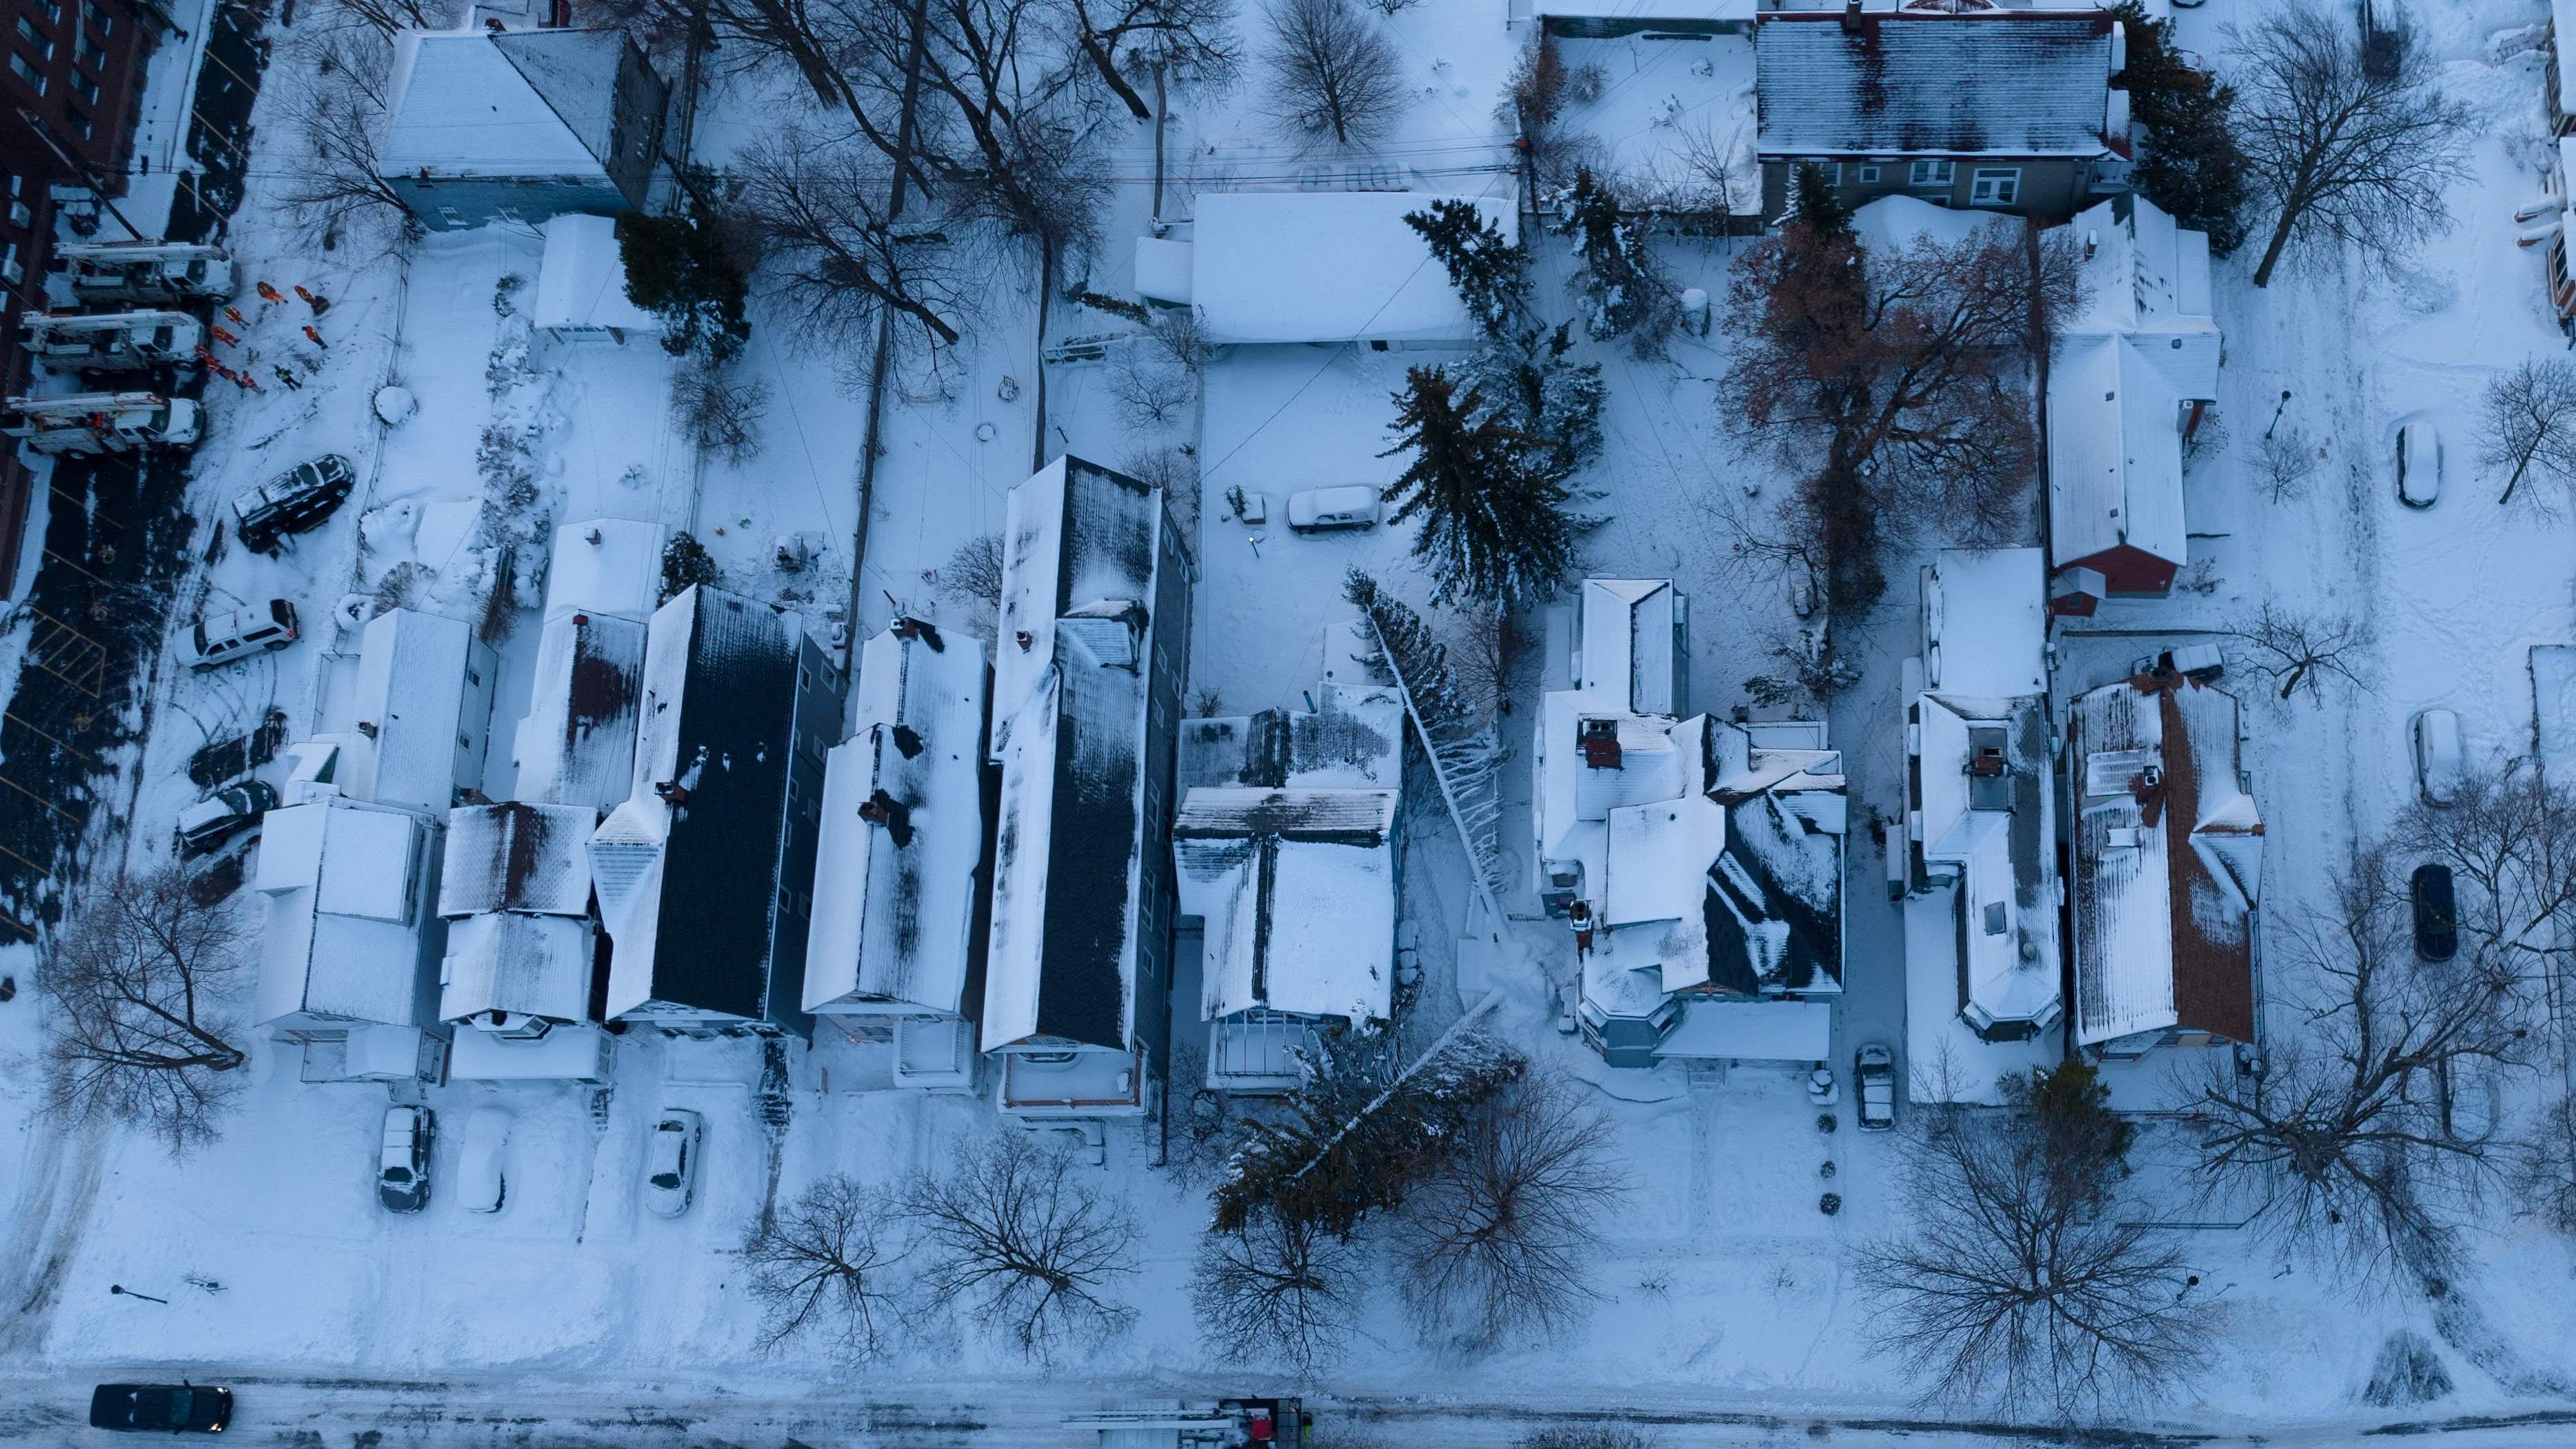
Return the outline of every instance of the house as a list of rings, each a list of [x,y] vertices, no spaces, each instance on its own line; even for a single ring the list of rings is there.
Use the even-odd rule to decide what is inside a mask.
[[[2054,1062],[2060,1053],[2046,1033],[2063,1018],[2054,770],[2047,698],[2045,557],[2038,548],[1942,551],[1923,570],[1919,653],[1905,665],[1906,811],[1904,832],[1893,840],[1891,867],[1906,923],[1909,1057],[1917,1100],[1991,1101],[2000,1075]]]
[[[1479,342],[1482,333],[1424,240],[1403,218],[1441,199],[1473,200],[1480,213],[1507,238],[1517,238],[1517,213],[1508,201],[1382,191],[1207,192],[1197,195],[1192,239],[1186,244],[1161,241],[1140,265],[1140,286],[1165,277],[1149,300],[1196,307],[1210,344],[1364,343],[1376,350],[1411,347],[1467,347]],[[1188,246],[1187,295],[1171,295],[1180,257],[1170,247]]]
[[[263,909],[253,1025],[274,1040],[302,1047],[304,1080],[438,1078],[442,1068],[446,1032],[439,1015],[438,964],[443,944],[442,924],[432,908],[437,892],[439,827],[421,814],[336,795],[266,811],[252,883]]]
[[[463,793],[480,789],[497,666],[496,654],[461,620],[398,608],[379,614],[364,626],[354,692],[354,732],[366,745],[364,787],[345,791],[375,803],[426,812],[442,819]]]
[[[2164,595],[2187,558],[2183,489],[2183,449],[2216,397],[2222,337],[2212,314],[2208,236],[2183,227],[2144,197],[2122,196],[2093,207],[2074,221],[2086,302],[2057,331],[2049,357],[2046,400],[2052,588],[2059,613],[2088,614],[2103,596]]]
[[[2126,92],[2110,85],[2126,61],[2121,24],[2102,11],[1867,10],[1855,0],[1843,10],[1762,12],[1755,29],[1761,216],[1777,219],[1790,208],[1793,170],[1813,164],[1848,206],[1899,193],[1947,206],[1984,208],[2052,220],[2074,216],[2096,193],[2125,189],[2131,160]]]
[[[1749,35],[1755,26],[1756,0],[1656,0],[1642,5],[1633,0],[1530,0],[1527,9],[1551,39],[1617,39],[1648,32],[1658,40],[1690,36]]]
[[[599,813],[588,805],[511,802],[458,807],[449,815],[437,910],[447,923],[438,1017],[454,1027],[449,1073],[452,1079],[606,1081],[610,1038],[596,1025],[594,998],[600,963],[586,845]]]
[[[802,991],[824,762],[843,712],[839,674],[795,614],[701,584],[682,592],[655,612],[649,628],[630,793],[595,830],[587,849],[600,918],[611,940],[611,968],[601,1015],[693,1034],[808,1034]]]
[[[2158,1047],[2254,1043],[2256,1028],[2255,932],[2264,828],[2239,758],[2239,707],[2233,696],[2191,677],[2167,671],[2143,674],[2078,695],[2071,704],[2065,755],[2068,796],[2074,815],[2070,882],[2075,1043],[2097,1058],[2135,1059]]]
[[[987,1054],[1000,1054],[999,1106],[1021,1117],[1133,1116],[1146,1110],[1167,1063],[1174,890],[1169,830],[1194,566],[1160,487],[1066,456],[1013,488],[1006,509],[1003,594],[995,670],[991,755],[1002,773],[982,1037]]]
[[[988,796],[997,784],[985,752],[991,668],[982,642],[907,617],[863,645],[856,687],[855,731],[830,752],[825,775],[803,998],[804,1009],[851,1038],[889,1044],[896,1085],[973,1089],[978,1061],[976,1026],[983,1000],[993,842]]]
[[[544,246],[530,310],[531,325],[558,342],[602,337],[621,345],[630,333],[653,337],[663,329],[659,319],[630,300],[626,270],[611,216],[567,212],[541,223]]]
[[[637,48],[616,31],[579,29],[496,30],[475,26],[454,31],[409,30],[398,34],[378,174],[422,225],[433,230],[467,229],[501,221],[533,225],[567,213],[610,215],[644,206],[657,159],[667,89]]]
[[[1216,1090],[1261,1093],[1293,1088],[1321,1032],[1388,1022],[1394,1013],[1404,711],[1401,695],[1391,686],[1323,683],[1316,711],[1271,710],[1249,717],[1192,719],[1182,726],[1180,770],[1185,792],[1172,830],[1180,917],[1202,932],[1201,1018],[1209,1024],[1206,1085]],[[1327,631],[1328,640],[1351,638],[1348,624]]]
[[[1822,724],[1804,721],[1745,724],[1637,710],[1634,701],[1676,698],[1670,678],[1635,666],[1638,652],[1659,655],[1675,642],[1662,614],[1603,603],[1654,597],[1634,587],[1597,591],[1587,582],[1583,599],[1581,687],[1547,692],[1533,740],[1535,850],[1542,902],[1567,921],[1575,959],[1578,1030],[1612,1066],[1644,1066],[1674,1059],[1721,1068],[1733,1061],[1816,1063],[1830,1050],[1830,998],[1841,991],[1842,864],[1847,802],[1839,752],[1827,747]]]
[[[638,620],[575,611],[550,616],[541,627],[529,707],[514,736],[515,798],[528,802],[584,805],[599,813],[614,809],[631,794],[648,625]]]
[[[549,620],[574,611],[646,622],[660,604],[664,557],[671,531],[661,524],[627,519],[596,518],[557,527],[550,550],[543,613]]]

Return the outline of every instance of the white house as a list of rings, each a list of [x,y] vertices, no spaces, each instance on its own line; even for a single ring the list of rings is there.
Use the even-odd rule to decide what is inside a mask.
[[[827,759],[803,1000],[822,1028],[890,1046],[895,1083],[934,1089],[973,1089],[978,1059],[975,1009],[984,987],[986,894],[993,846],[985,799],[985,740],[990,674],[982,641],[906,618],[863,645],[856,684],[855,730]]]
[[[456,1079],[606,1081],[610,1040],[593,1019],[591,1006],[598,956],[586,843],[599,815],[592,806],[510,802],[457,808],[449,817],[437,913],[448,922],[441,972],[440,1019],[455,1025],[449,1075]]]
[[[354,732],[372,743],[369,782],[363,791],[347,791],[377,803],[433,813],[442,818],[464,790],[479,789],[498,663],[494,652],[461,620],[397,608],[375,616],[364,628],[355,689]]]
[[[303,1046],[305,1080],[438,1077],[444,1044],[438,1009],[437,965],[444,935],[433,909],[438,871],[438,827],[418,813],[330,795],[307,803],[282,805],[265,813],[252,886],[263,902],[260,960],[253,1024],[276,1040]]]

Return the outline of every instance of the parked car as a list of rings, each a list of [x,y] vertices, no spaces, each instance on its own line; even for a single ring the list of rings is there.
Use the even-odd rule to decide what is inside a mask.
[[[398,1105],[389,1108],[384,1119],[377,1184],[378,1200],[387,1210],[400,1213],[418,1212],[426,1206],[431,1191],[430,1168],[435,1126],[434,1115],[429,1108]]]
[[[2428,709],[2417,716],[2413,725],[2413,741],[2420,792],[2426,803],[2439,807],[2453,804],[2465,765],[2460,724],[2456,713],[2447,709]]]
[[[177,821],[177,838],[183,855],[197,855],[211,850],[257,820],[262,813],[279,805],[279,796],[274,787],[264,781],[250,780],[214,792],[182,811]]]
[[[2442,470],[2442,447],[2438,433],[2430,421],[2416,420],[2402,425],[2396,438],[2395,460],[2399,497],[2406,506],[2420,509],[2432,506],[2438,500]]]
[[[1882,1044],[1872,1043],[1861,1046],[1856,1053],[1855,1075],[1860,1127],[1864,1130],[1888,1130],[1895,1123],[1894,1056],[1890,1048]]]
[[[271,599],[263,606],[204,616],[192,629],[189,667],[199,671],[211,670],[252,656],[255,652],[271,652],[289,647],[299,636],[296,612],[290,600]]]
[[[1287,521],[1291,529],[1300,532],[1373,528],[1380,520],[1380,497],[1378,488],[1366,485],[1346,485],[1305,490],[1291,494],[1287,504]]]
[[[2410,879],[2416,949],[2424,960],[2437,963],[2450,960],[2457,951],[2457,922],[2453,874],[2449,867],[2434,862],[2417,866]]]
[[[457,1193],[465,1210],[480,1213],[497,1213],[504,1207],[507,1191],[505,1153],[512,1117],[502,1108],[486,1106],[475,1109],[468,1119],[456,1173]]]
[[[646,1207],[660,1217],[679,1217],[692,1203],[704,1122],[695,1111],[667,1108],[653,1127],[648,1139]]]
[[[237,534],[245,547],[256,553],[274,553],[285,537],[319,527],[352,493],[354,474],[348,461],[341,455],[329,454],[286,470],[232,500]]]
[[[108,1430],[181,1433],[222,1433],[229,1425],[234,1409],[234,1396],[228,1388],[195,1386],[183,1380],[180,1385],[104,1384],[94,1387],[89,1416],[90,1427]]]

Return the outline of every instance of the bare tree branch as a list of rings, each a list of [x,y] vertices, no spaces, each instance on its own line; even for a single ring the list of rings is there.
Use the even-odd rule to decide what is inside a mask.
[[[2371,639],[2365,627],[2351,616],[2339,614],[2301,614],[2274,598],[2266,598],[2256,618],[2230,630],[2253,654],[2252,667],[2278,686],[2278,698],[2286,702],[2304,690],[2312,700],[2322,698],[2327,685],[2339,683],[2362,691],[2371,688],[2367,653]]]
[[[1307,1376],[1339,1357],[1354,1328],[1360,1297],[1351,1246],[1312,1224],[1263,1212],[1238,1231],[1212,1231],[1202,1243],[1191,1291],[1199,1328],[1229,1357],[1256,1362],[1279,1356]]]
[[[1273,32],[1269,59],[1275,73],[1272,104],[1279,119],[1299,131],[1340,146],[1364,145],[1379,138],[1401,112],[1406,100],[1399,57],[1377,23],[1362,14],[1347,0],[1279,0],[1268,13]]]
[[[2484,396],[2478,438],[2480,461],[2489,468],[2510,470],[2498,504],[2510,503],[2527,474],[2536,469],[2543,478],[2563,486],[2576,481],[2576,363],[2564,358],[2528,359],[2490,384]]]
[[[878,1193],[839,1173],[817,1181],[769,1223],[755,1223],[740,1252],[750,1271],[748,1290],[765,1311],[758,1340],[763,1351],[773,1349],[802,1334],[823,1338],[851,1358],[872,1358],[884,1348],[893,1297],[886,1276],[900,1255],[887,1242],[888,1205]]]
[[[51,1110],[75,1116],[94,1112],[153,1132],[179,1150],[213,1140],[216,1114],[243,1086],[238,1070],[247,1061],[227,993],[248,962],[248,935],[240,913],[230,902],[202,905],[189,894],[184,872],[174,862],[143,875],[99,883],[54,943],[36,981],[56,1007],[55,1035],[46,1044],[45,1100]]]
[[[986,1327],[1026,1353],[1046,1359],[1061,1348],[1115,1333],[1132,1321],[1135,1310],[1103,1296],[1113,1284],[1133,1274],[1141,1231],[1125,1203],[1103,1196],[1075,1176],[1069,1156],[1018,1131],[985,1138],[960,1150],[948,1173],[916,1175],[903,1191],[901,1212],[918,1229],[925,1265],[919,1281],[933,1301],[962,1300],[980,1314]]]

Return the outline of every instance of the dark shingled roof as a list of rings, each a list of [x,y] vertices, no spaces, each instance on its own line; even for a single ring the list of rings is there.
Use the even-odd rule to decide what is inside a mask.
[[[2102,152],[2110,61],[2106,16],[1947,16],[1869,15],[1848,31],[1839,14],[1765,14],[1756,32],[1760,152],[1765,155],[1925,154],[2092,155]]]

